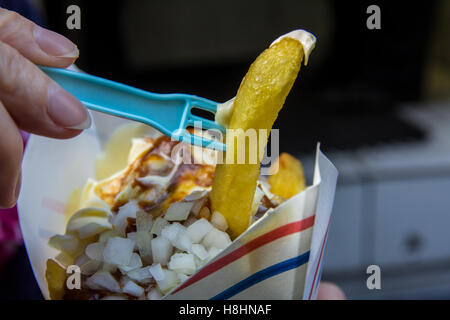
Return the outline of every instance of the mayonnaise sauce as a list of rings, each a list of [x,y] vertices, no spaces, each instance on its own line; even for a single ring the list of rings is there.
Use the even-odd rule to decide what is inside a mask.
[[[315,47],[316,37],[312,34],[302,29],[298,29],[290,32],[281,36],[271,43],[271,46],[286,37],[294,39],[298,41],[302,44],[304,51],[304,64],[307,65],[308,59],[310,54]],[[215,121],[224,128],[228,128],[233,113],[234,97],[226,102],[218,105],[216,114],[215,115]]]

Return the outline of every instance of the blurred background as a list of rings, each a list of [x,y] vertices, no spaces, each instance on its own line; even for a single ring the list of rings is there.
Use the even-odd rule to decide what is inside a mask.
[[[234,96],[251,62],[277,37],[294,29],[303,28],[315,34],[318,40],[307,67],[302,67],[299,77],[274,127],[280,129],[280,150],[290,152],[303,161],[307,173],[311,176],[314,153],[317,141],[340,172],[324,265],[323,278],[339,285],[350,299],[446,299],[450,297],[450,114],[450,2],[443,0],[410,2],[404,1],[262,0],[194,1],[122,1],[44,0],[38,1],[0,0],[0,6],[16,10],[41,24],[70,38],[81,49],[77,66],[86,72],[159,93],[184,92],[224,102]],[[42,298],[33,277],[23,246],[19,247],[4,264],[0,276],[0,298]],[[368,266],[373,264],[381,267],[381,290],[369,290],[366,285]],[[81,10],[81,30],[67,30],[67,6],[77,4]],[[366,25],[368,6],[374,4],[381,8],[381,29],[369,30]]]

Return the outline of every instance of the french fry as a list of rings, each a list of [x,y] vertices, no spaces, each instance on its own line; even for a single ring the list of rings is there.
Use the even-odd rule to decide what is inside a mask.
[[[260,161],[262,157],[269,133],[276,118],[284,103],[287,96],[295,81],[304,57],[304,50],[302,44],[297,40],[289,37],[285,37],[268,48],[260,55],[250,67],[240,86],[234,102],[233,111],[228,129],[242,129],[244,132],[249,129],[257,129],[258,158],[255,164],[248,161],[251,157],[250,152],[254,151],[255,146],[249,146],[245,148],[245,162],[237,165],[236,161],[239,145],[227,138],[227,151],[234,150],[234,163],[229,163],[229,159],[223,164],[217,164],[210,199],[213,212],[218,210],[228,221],[230,237],[235,238],[247,229],[250,223],[252,202],[255,192],[260,166]],[[259,129],[267,130],[265,135],[260,135]],[[242,135],[242,131],[236,136]]]
[[[290,198],[305,189],[306,186],[303,168],[300,161],[287,153],[282,153],[274,164],[270,167],[271,174],[268,179],[268,182],[270,186],[270,192],[285,199]]]
[[[47,259],[45,276],[48,286],[49,296],[51,300],[61,300],[63,299],[65,283],[66,279],[66,272],[64,268],[60,266],[57,262],[51,259]]]

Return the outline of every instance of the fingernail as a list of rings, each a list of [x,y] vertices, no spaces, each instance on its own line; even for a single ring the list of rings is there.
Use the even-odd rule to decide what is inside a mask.
[[[77,58],[79,54],[77,46],[65,37],[55,32],[36,26],[34,30],[34,38],[41,49],[49,55],[56,57]]]
[[[84,130],[90,127],[91,123],[91,119],[87,111],[80,101],[75,98],[75,97],[55,84],[51,84],[48,89],[48,113],[52,120],[58,125],[65,128]]]

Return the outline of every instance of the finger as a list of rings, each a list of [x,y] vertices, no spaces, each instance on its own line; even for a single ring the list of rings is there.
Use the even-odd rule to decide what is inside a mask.
[[[20,164],[22,159],[23,149],[23,141],[19,130],[1,102],[0,103],[0,151],[0,208],[11,208],[16,202],[20,185]]]
[[[345,300],[346,298],[345,294],[344,293],[339,287],[332,283],[328,282],[320,282],[319,285],[318,289],[317,298],[319,300]]]
[[[43,28],[26,19],[15,12],[0,8],[0,41],[8,44],[18,50],[24,56],[34,63],[42,65],[57,67],[66,67],[72,64],[78,56],[79,52],[75,44],[63,36],[52,31]]]
[[[25,58],[15,49],[4,43],[0,42],[0,99],[18,126],[24,130],[33,133],[58,138],[68,138],[77,135],[81,130],[90,126],[90,118],[84,106],[73,96],[64,90],[47,76],[35,65]]]

